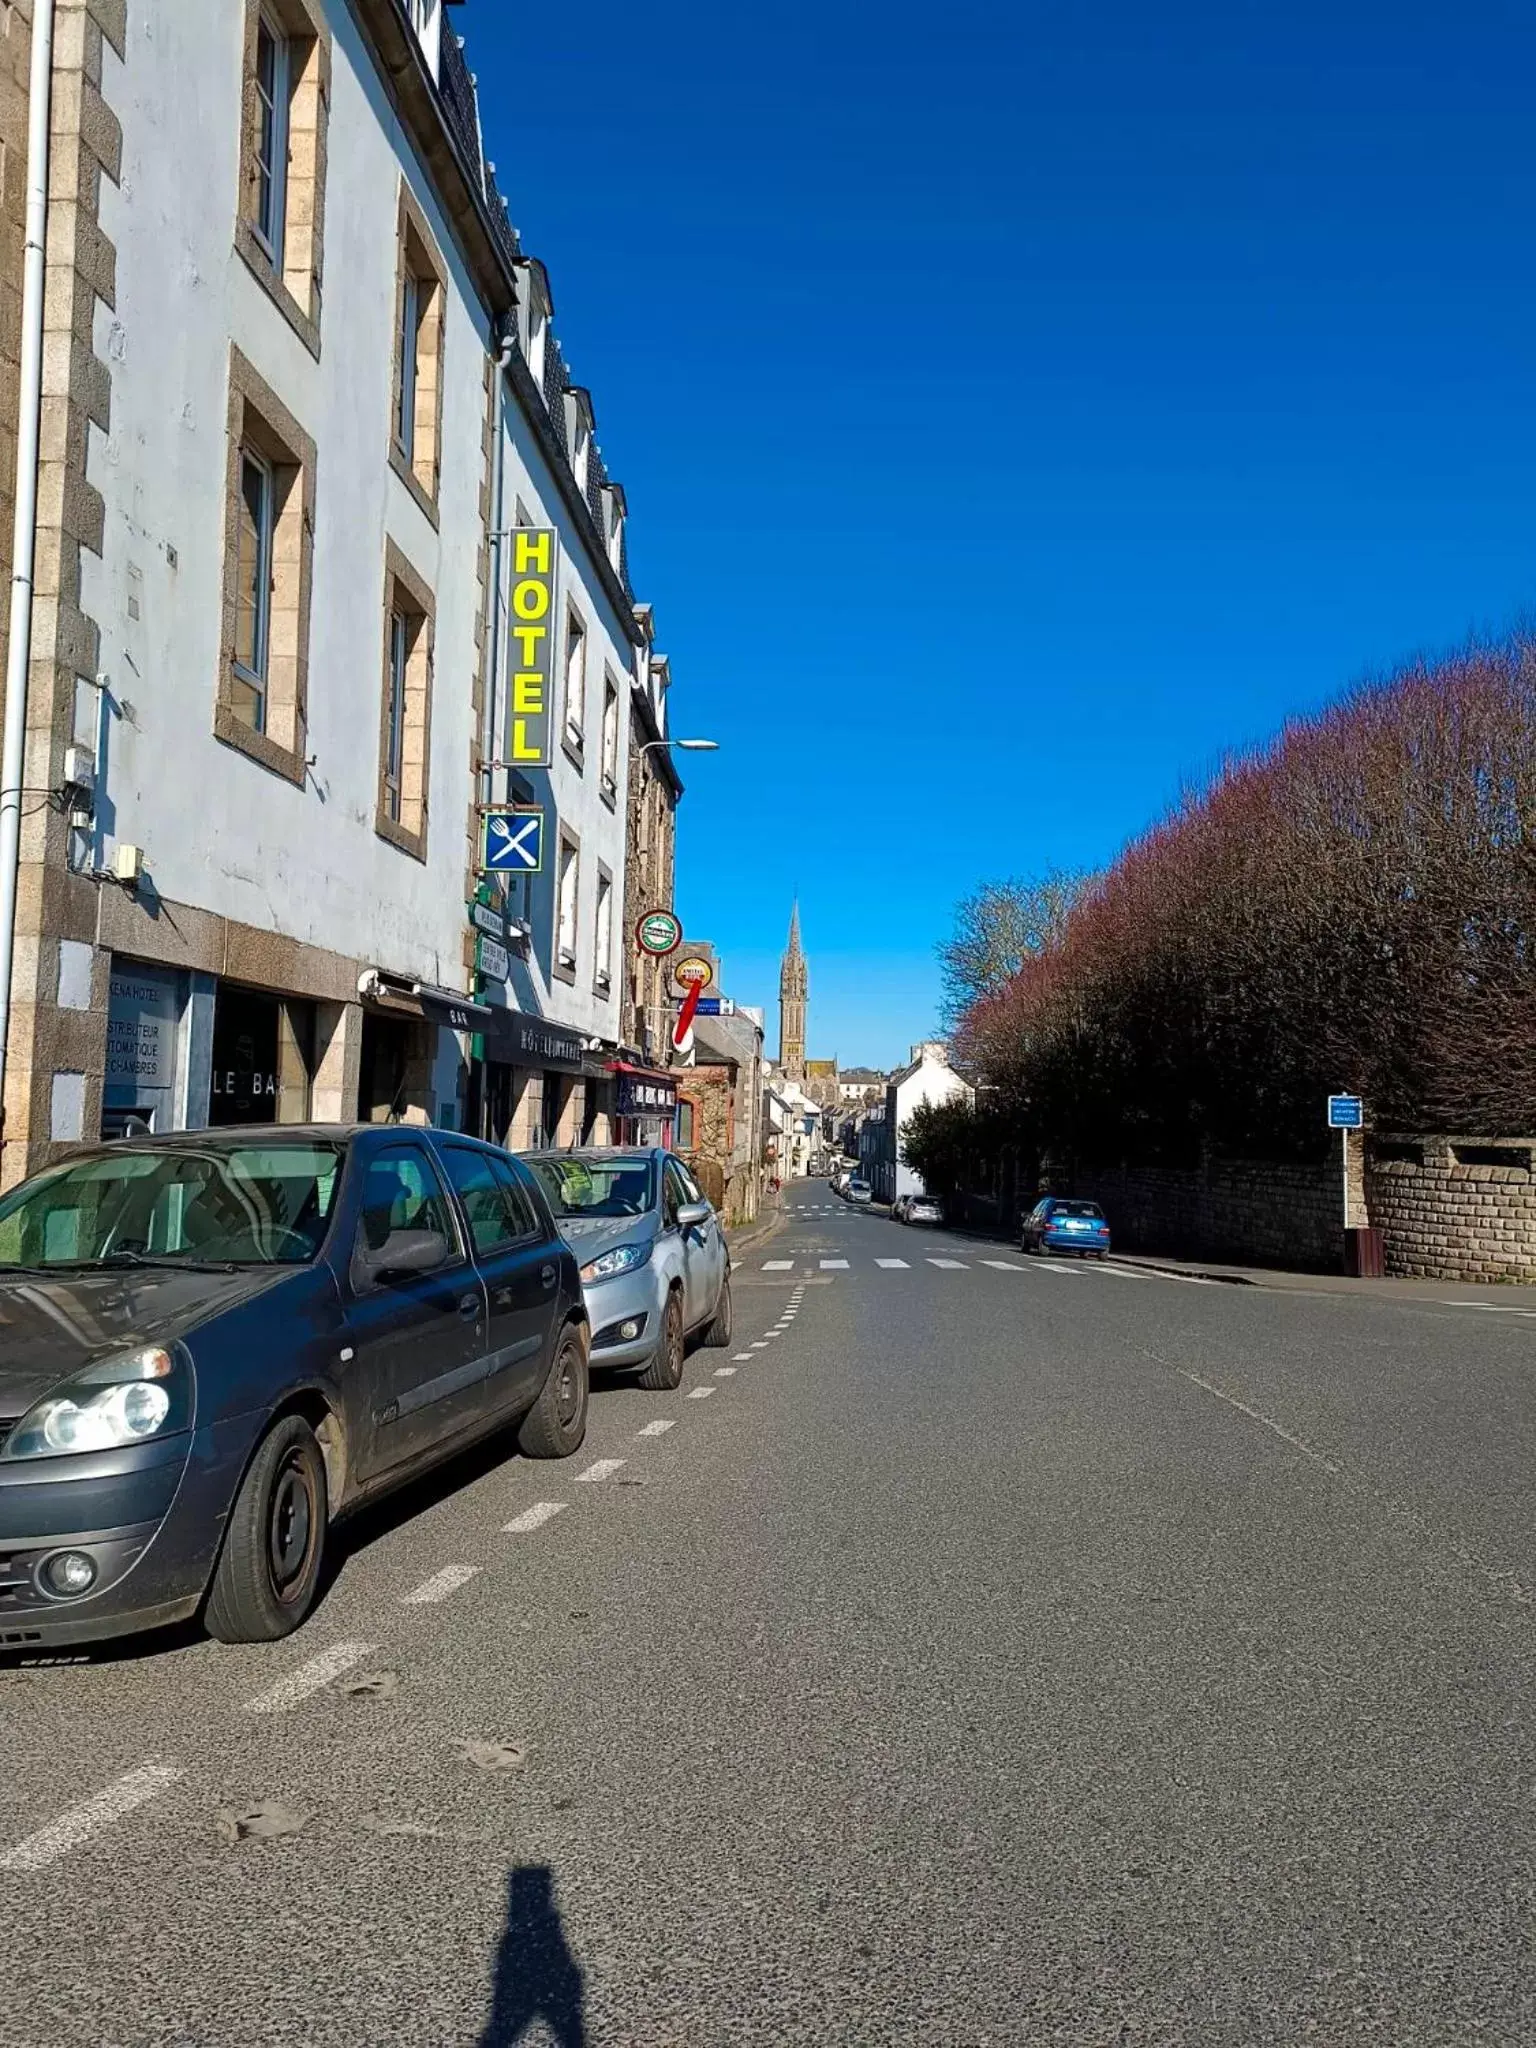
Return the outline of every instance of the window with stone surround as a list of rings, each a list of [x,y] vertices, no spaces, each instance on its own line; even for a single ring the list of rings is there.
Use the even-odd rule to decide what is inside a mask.
[[[242,137],[236,245],[245,262],[313,354],[319,355],[324,204],[331,55],[330,36],[321,0],[246,0]]]
[[[433,594],[394,542],[386,542],[378,791],[375,824],[377,833],[411,857],[425,861],[427,844],[434,616]]]
[[[575,980],[577,954],[580,859],[579,842],[575,835],[562,826],[560,832],[557,874],[555,943],[552,971],[555,976],[568,982]]]
[[[402,181],[399,198],[393,392],[390,445],[390,462],[428,518],[436,525],[441,453],[446,272],[421,208]]]
[[[214,725],[216,736],[298,783],[304,775],[315,454],[314,443],[238,349],[231,349],[228,409],[222,633]]]
[[[574,608],[567,608],[563,721],[563,739],[567,752],[581,765],[585,742],[587,637],[584,623]]]
[[[620,703],[618,687],[611,675],[605,675],[601,767],[601,793],[612,808],[616,802]]]
[[[599,862],[594,927],[595,989],[600,996],[607,997],[612,990],[613,912],[613,885],[611,872]]]

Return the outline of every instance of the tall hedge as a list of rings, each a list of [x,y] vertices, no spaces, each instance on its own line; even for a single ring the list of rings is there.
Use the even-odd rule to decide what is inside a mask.
[[[1364,1094],[1377,1127],[1527,1135],[1536,1127],[1536,644],[1525,636],[1362,687],[1318,717],[1292,723],[1264,749],[1234,760],[1121,855],[1068,915],[1059,938],[963,1020],[960,1043],[1039,1143],[1084,1157],[1187,1161],[1205,1149],[1262,1156],[1303,1156],[1321,1149],[1324,1095],[1341,1087]]]

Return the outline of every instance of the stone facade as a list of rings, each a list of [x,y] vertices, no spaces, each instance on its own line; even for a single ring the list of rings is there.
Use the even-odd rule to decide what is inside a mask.
[[[670,1062],[670,960],[643,953],[635,942],[635,929],[644,914],[675,909],[676,807],[682,790],[665,739],[666,697],[671,680],[666,656],[652,652],[650,608],[640,606],[636,612],[642,643],[630,694],[626,849],[623,909],[621,1039],[655,1064]]]

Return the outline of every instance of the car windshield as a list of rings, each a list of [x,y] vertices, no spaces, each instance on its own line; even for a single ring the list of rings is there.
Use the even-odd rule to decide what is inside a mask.
[[[628,1218],[646,1214],[654,1205],[655,1174],[654,1161],[648,1156],[585,1157],[579,1154],[532,1159],[531,1163],[557,1218]]]
[[[25,1182],[0,1200],[0,1269],[123,1263],[282,1265],[305,1263],[317,1256],[328,1227],[346,1148],[339,1143],[254,1143],[202,1147],[137,1145],[65,1164]]]
[[[1095,1203],[1077,1201],[1079,1202],[1058,1202],[1053,1205],[1050,1213],[1055,1217],[1066,1217],[1096,1220],[1102,1220],[1102,1211]]]

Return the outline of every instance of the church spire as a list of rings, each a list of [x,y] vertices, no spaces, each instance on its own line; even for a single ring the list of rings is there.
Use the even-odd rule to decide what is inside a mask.
[[[780,1035],[779,1068],[788,1079],[803,1081],[805,1069],[808,972],[801,944],[797,899],[792,910],[788,945],[781,964],[780,987]]]

